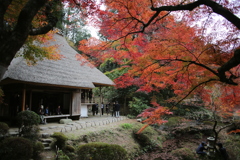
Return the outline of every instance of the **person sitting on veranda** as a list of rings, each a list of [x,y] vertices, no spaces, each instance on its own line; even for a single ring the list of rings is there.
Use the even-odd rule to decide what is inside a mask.
[[[41,122],[39,123],[44,124],[45,123],[44,116],[44,107],[45,106],[41,105],[38,111],[38,113],[40,117]]]
[[[45,116],[48,116],[49,114],[49,108],[47,107],[46,106],[45,113],[44,112]]]
[[[61,107],[59,105],[56,110],[56,114],[59,115],[61,115],[62,114],[61,109]]]
[[[198,147],[196,150],[196,153],[202,155],[206,155],[206,151],[205,153],[204,150],[208,150],[203,146],[206,146],[206,143],[204,142],[202,142]]]

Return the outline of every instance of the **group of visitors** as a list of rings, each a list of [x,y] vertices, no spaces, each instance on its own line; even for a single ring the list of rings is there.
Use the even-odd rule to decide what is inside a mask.
[[[44,108],[44,107],[45,106],[41,105],[38,111],[39,116],[40,114],[41,123],[44,124],[45,123],[44,116],[48,116],[52,114],[49,110],[49,107]],[[55,114],[57,115],[61,115],[62,113],[60,104],[56,109]]]
[[[118,101],[111,103],[110,102],[104,105],[104,103],[101,103],[100,107],[100,111],[101,111],[100,115],[103,115],[104,113],[104,109],[107,115],[111,113],[109,112],[112,112],[112,116],[114,117],[118,117],[116,118],[120,117],[120,103],[119,105]],[[98,115],[99,110],[99,106],[98,104],[94,102],[94,104],[92,106],[92,112],[93,116]]]
[[[223,147],[222,143],[217,143],[218,148],[218,152],[219,152],[222,159],[223,160],[228,160],[229,158],[228,154],[227,153],[226,148]],[[204,147],[207,146],[205,142],[202,142],[198,147],[196,150],[196,153],[200,155],[207,155],[207,152],[203,151],[206,150],[208,149]]]

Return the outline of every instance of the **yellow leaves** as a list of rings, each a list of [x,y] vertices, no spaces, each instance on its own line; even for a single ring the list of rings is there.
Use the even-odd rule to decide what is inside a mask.
[[[46,52],[46,56],[45,57],[50,60],[59,60],[63,57],[60,53],[59,55],[60,51],[58,50],[58,46],[51,46],[47,47],[42,47],[42,49]]]
[[[46,59],[53,60],[60,60],[62,57],[62,55],[61,55],[57,45],[52,45],[48,42],[51,41],[53,41],[53,34],[55,34],[55,31],[52,31],[45,35],[35,36],[29,36],[29,37],[26,42],[22,48],[18,53],[17,56],[23,56],[26,60],[28,65],[35,65],[40,59],[40,61],[46,58]]]

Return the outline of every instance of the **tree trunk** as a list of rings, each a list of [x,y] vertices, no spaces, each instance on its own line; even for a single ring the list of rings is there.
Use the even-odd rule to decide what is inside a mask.
[[[12,1],[7,1],[3,0],[5,1],[0,1],[0,55],[0,82],[12,60],[15,56],[16,54],[24,44],[30,34],[34,35],[43,34],[44,34],[51,30],[54,25],[55,27],[56,21],[56,19],[52,18],[52,24],[49,20],[49,24],[41,28],[36,29],[32,29],[32,23],[33,19],[38,12],[42,7],[48,3],[48,0],[28,0],[25,5],[21,10],[17,20],[17,22],[15,26],[7,26],[6,23],[3,18],[6,13],[6,11],[9,6],[11,2]],[[49,12],[46,8],[46,14]]]

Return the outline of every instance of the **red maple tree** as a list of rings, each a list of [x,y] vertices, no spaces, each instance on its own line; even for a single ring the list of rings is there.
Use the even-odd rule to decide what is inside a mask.
[[[240,20],[237,16],[237,12],[240,8],[238,2],[231,2],[226,0],[219,2],[212,0],[202,0],[177,2],[175,1],[134,0],[130,1],[120,0],[105,0],[106,10],[99,10],[98,19],[93,22],[99,23],[100,32],[106,40],[102,41],[95,39],[91,39],[80,43],[80,49],[88,52],[91,56],[98,57],[99,61],[103,61],[107,58],[113,58],[123,67],[129,67],[128,72],[115,80],[117,87],[124,87],[132,85],[139,85],[139,91],[147,92],[158,91],[167,87],[171,86],[177,96],[169,100],[179,103],[185,98],[195,94],[202,98],[206,106],[211,106],[213,100],[217,100],[214,105],[217,106],[216,110],[223,115],[232,110],[235,106],[239,105],[239,70],[240,57],[239,41],[237,37],[240,28],[239,24]],[[156,123],[165,123],[160,118],[163,113],[171,114],[170,110],[153,102],[153,105],[157,107],[150,112],[147,110],[140,115],[149,118],[145,121],[149,124]],[[228,30],[224,32],[224,38],[217,36],[220,34],[217,29],[222,26],[227,26]],[[225,19],[221,21],[214,21],[213,14],[223,16]],[[207,25],[211,27],[211,34],[203,34],[206,30]],[[216,88],[220,90],[217,99],[210,98],[217,92]],[[200,24],[196,22],[203,21]],[[201,24],[202,27],[197,27]],[[177,13],[171,14],[176,11]]]

